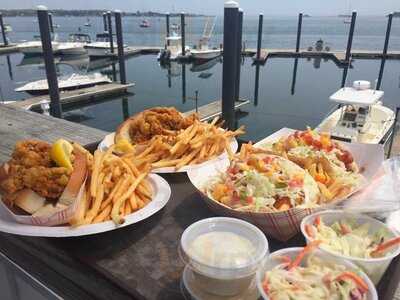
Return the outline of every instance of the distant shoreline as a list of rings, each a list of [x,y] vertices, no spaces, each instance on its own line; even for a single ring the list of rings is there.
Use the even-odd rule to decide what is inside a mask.
[[[106,10],[76,10],[54,9],[49,9],[49,13],[50,12],[55,16],[78,16],[89,17],[102,16]],[[33,9],[10,9],[6,10],[4,9],[0,9],[0,13],[6,17],[26,17],[37,16],[37,10]],[[166,15],[166,13],[155,12],[151,11],[143,12],[138,11],[136,12],[121,12],[125,16],[148,17],[162,17]],[[203,17],[206,15],[198,14],[185,13],[186,16],[195,17]],[[181,15],[179,13],[169,13],[172,17]]]

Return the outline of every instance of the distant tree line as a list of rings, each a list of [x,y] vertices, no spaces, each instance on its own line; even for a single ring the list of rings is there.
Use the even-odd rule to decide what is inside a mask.
[[[101,16],[106,10],[73,10],[56,9],[52,10],[48,10],[55,16]],[[10,9],[8,10],[0,9],[0,13],[4,16],[12,17],[19,16],[36,16],[38,12],[34,9]],[[143,12],[138,11],[134,12],[123,12],[123,16],[152,17],[158,17],[165,16],[165,13],[155,12],[151,11]],[[193,16],[191,17],[200,16],[204,16],[197,14],[189,14],[188,12],[187,16]],[[180,13],[170,13],[171,16],[178,16]]]

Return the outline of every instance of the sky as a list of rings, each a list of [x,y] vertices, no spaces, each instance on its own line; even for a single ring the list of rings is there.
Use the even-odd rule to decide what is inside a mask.
[[[139,10],[141,11],[176,12],[185,12],[216,15],[223,15],[223,0],[116,0],[42,0],[0,0],[0,8],[4,9],[19,8],[33,8],[40,4],[46,5],[50,9],[102,9],[109,10],[118,9],[131,12]],[[357,10],[358,14],[369,15],[379,15],[386,14],[393,11],[400,11],[400,0],[243,0],[238,2],[245,14],[252,15],[263,13],[266,15],[295,15],[302,12],[312,15],[336,15],[342,13],[347,13],[351,10]]]

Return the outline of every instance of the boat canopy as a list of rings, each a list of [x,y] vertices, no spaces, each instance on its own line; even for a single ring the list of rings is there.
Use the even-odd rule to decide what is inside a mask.
[[[368,106],[372,105],[376,103],[383,98],[384,92],[379,90],[367,89],[362,90],[356,89],[352,87],[344,87],[339,90],[330,96],[330,100],[339,103],[349,105]]]
[[[69,41],[76,42],[80,42],[89,43],[91,42],[91,38],[90,35],[81,33],[74,33],[69,35]]]

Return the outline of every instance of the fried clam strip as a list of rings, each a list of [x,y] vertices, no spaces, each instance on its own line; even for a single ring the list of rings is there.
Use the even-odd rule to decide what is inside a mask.
[[[193,124],[178,133],[173,141],[166,139],[162,136],[154,136],[146,146],[144,151],[135,155],[134,153],[128,153],[124,155],[124,161],[132,163],[135,167],[139,167],[143,165],[150,164],[152,169],[156,169],[166,167],[173,167],[177,170],[187,165],[198,164],[216,157],[226,151],[231,158],[233,153],[230,147],[231,138],[244,133],[244,128],[242,127],[234,131],[224,130],[217,126],[218,116],[211,123],[201,122],[196,120]]]

